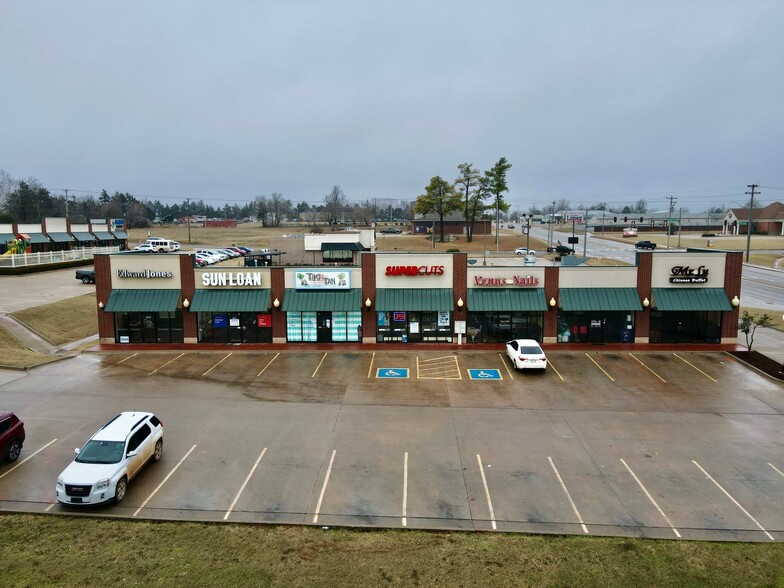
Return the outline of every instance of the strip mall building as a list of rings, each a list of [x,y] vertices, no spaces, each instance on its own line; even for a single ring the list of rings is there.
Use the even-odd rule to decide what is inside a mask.
[[[743,253],[714,251],[638,252],[636,267],[539,266],[471,266],[465,253],[410,253],[362,252],[352,266],[196,268],[191,254],[156,254],[125,252],[95,256],[100,344],[274,344],[311,342],[328,343],[460,343],[469,345],[501,342],[515,338],[532,338],[547,343],[647,343],[654,344],[736,343]]]

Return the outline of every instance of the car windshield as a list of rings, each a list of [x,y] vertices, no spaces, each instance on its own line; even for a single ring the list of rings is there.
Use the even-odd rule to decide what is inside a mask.
[[[540,355],[543,353],[542,352],[541,348],[534,346],[522,346],[519,353],[524,354]]]
[[[80,451],[75,460],[80,463],[97,464],[111,464],[120,462],[123,456],[124,442],[114,441],[103,441],[89,440]]]

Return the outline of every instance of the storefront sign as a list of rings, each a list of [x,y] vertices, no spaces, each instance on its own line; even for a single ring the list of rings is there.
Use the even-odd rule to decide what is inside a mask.
[[[213,317],[213,326],[216,327],[226,327],[226,318],[227,318],[225,314],[214,314]]]
[[[144,279],[163,278],[172,278],[174,273],[167,271],[154,271],[147,269],[136,271],[132,271],[120,269],[116,271],[119,278],[140,278]]]
[[[438,314],[438,325],[441,326],[449,326],[450,324],[450,313],[441,311]]]
[[[323,270],[321,271],[299,270],[294,273],[295,289],[350,289],[350,272],[343,270]]]
[[[692,268],[689,266],[675,266],[671,268],[669,282],[679,284],[683,283],[700,284],[708,283],[708,268],[704,266],[700,266],[696,268]]]
[[[240,319],[237,317],[230,317],[229,322],[231,327],[239,327],[240,325]]]
[[[392,320],[396,322],[405,322],[406,320],[406,312],[395,311],[397,312],[393,312],[393,316]]]
[[[454,330],[455,334],[466,334],[466,329],[467,325],[466,321],[455,321],[454,326]]]
[[[257,320],[257,327],[268,328],[272,326],[271,314],[260,314],[256,316]]]
[[[398,276],[402,275],[413,276],[421,276],[425,275],[430,276],[432,275],[439,276],[444,274],[444,265],[419,266],[410,266],[386,266],[385,276]]]
[[[490,277],[474,276],[474,286],[495,287],[515,286],[522,287],[534,287],[539,285],[539,278],[531,275],[525,276],[514,276],[510,278],[496,277]]]
[[[212,286],[216,287],[227,286],[231,287],[236,286],[256,286],[260,287],[262,284],[260,272],[238,272],[234,273],[222,272],[204,272],[201,276],[201,282],[203,287]]]

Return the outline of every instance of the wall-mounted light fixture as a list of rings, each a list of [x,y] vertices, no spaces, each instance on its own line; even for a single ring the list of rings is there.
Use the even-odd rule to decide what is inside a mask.
[[[650,304],[649,298],[645,297],[642,302],[643,307],[645,307],[647,308]]]
[[[735,295],[731,301],[732,306],[734,307],[738,307],[740,303],[740,301],[737,295]]]
[[[549,304],[550,307],[553,308],[555,307],[557,303],[554,297],[551,297]]]
[[[103,309],[104,307],[104,305],[102,301],[99,301],[98,305],[99,309]]]
[[[273,305],[276,309],[279,308],[280,304],[280,302],[278,298],[275,298],[273,302]]]
[[[369,297],[365,301],[365,305],[368,309],[371,307],[372,303]]]
[[[458,298],[457,302],[457,306],[460,308],[462,308],[464,306],[464,302],[462,298]]]
[[[190,302],[186,297],[183,301],[183,307],[185,308],[189,308],[190,304]]]

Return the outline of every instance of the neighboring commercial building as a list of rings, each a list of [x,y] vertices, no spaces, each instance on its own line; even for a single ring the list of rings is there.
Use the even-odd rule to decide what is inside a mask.
[[[192,254],[153,254],[129,252],[95,255],[100,343],[190,344],[341,343],[498,343],[514,338],[533,338],[549,343],[736,343],[742,264],[742,253],[698,250],[685,252],[639,252],[636,267],[559,267],[554,265],[493,267],[468,265],[466,253],[359,253],[355,265],[335,266],[195,268]]]

